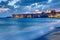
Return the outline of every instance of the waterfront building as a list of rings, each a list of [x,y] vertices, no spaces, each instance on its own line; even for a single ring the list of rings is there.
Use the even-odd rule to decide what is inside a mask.
[[[21,14],[13,14],[13,16],[11,17],[16,18],[23,18],[25,17]]]
[[[14,18],[60,18],[60,11],[52,10],[48,10],[45,12],[41,12],[37,11],[39,12],[29,13],[27,11],[27,14],[19,14],[21,13],[17,14],[13,14],[11,17]],[[10,18],[10,17],[9,17],[9,18]]]
[[[32,18],[32,15],[31,14],[27,14],[27,18]]]
[[[33,18],[38,18],[38,14],[33,14]]]
[[[48,17],[47,13],[43,12],[42,12],[40,16],[42,18],[48,18]]]
[[[47,10],[46,13],[47,13],[49,18],[54,18],[56,14],[56,11],[54,10]]]
[[[51,13],[51,10],[46,10],[45,13]]]

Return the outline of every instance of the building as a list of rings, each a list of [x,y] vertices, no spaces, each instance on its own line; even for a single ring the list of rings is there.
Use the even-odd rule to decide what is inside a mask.
[[[12,17],[15,18],[24,18],[23,14],[13,14]]]
[[[45,12],[37,12],[31,13],[27,14],[29,13],[25,14],[14,14],[13,13],[12,18],[60,18],[60,11],[52,10],[48,10]]]
[[[12,17],[15,18],[40,18],[40,14],[13,14]]]
[[[48,14],[44,12],[42,12],[40,16],[42,18],[48,18]]]
[[[47,13],[49,18],[54,18],[56,14],[57,14],[55,10],[47,10],[46,13]]]

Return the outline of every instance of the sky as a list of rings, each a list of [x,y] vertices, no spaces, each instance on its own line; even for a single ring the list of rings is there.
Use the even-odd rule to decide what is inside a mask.
[[[13,14],[19,14],[17,13],[22,14],[26,12],[35,12],[36,10],[41,11],[43,11],[53,9],[60,9],[60,0],[0,0],[0,8],[8,8],[7,10],[2,10],[0,9],[0,17],[4,17],[9,16]]]

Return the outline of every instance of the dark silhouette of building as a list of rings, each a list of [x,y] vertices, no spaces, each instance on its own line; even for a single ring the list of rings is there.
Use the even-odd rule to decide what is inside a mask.
[[[42,12],[40,16],[42,18],[48,18],[48,17],[47,13],[43,12]]]

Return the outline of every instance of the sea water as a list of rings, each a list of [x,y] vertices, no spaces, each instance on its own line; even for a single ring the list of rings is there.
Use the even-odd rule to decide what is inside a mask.
[[[32,40],[36,38],[40,37],[54,30],[55,28],[60,26],[60,19],[52,18],[0,18],[0,40]]]

